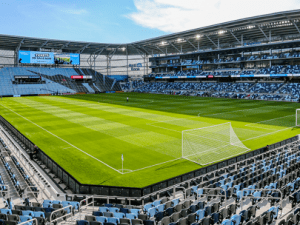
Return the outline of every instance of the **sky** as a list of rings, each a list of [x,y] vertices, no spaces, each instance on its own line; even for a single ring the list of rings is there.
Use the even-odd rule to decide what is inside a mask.
[[[62,0],[0,0],[0,33],[12,35],[45,38],[78,41],[108,43],[129,43],[196,28],[229,21],[254,16],[282,11],[300,9],[300,0],[199,0]]]

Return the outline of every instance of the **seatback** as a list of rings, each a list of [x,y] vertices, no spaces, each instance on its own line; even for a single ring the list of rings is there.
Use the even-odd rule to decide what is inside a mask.
[[[143,224],[143,221],[139,219],[133,219],[132,221],[131,219],[131,224],[134,225],[142,224],[141,225]]]
[[[206,206],[205,209],[205,216],[207,216],[211,215],[212,211],[212,207],[210,206]]]
[[[232,204],[228,206],[228,214],[231,216],[236,213],[236,204]]]
[[[167,216],[171,216],[174,212],[174,208],[172,207],[168,208],[165,210],[165,212]]]
[[[239,225],[241,222],[241,216],[236,214],[237,215],[233,215],[231,218],[231,221],[234,222],[234,225]]]
[[[1,213],[0,214],[0,219],[3,220],[7,220],[7,216],[9,215]]]
[[[166,209],[171,207],[172,205],[172,203],[173,202],[169,201],[165,203],[165,207]]]
[[[125,218],[120,218],[120,224],[130,224],[130,221],[132,220]]]
[[[16,222],[20,221],[20,219],[19,215],[7,215],[7,220],[12,221],[16,221]]]
[[[188,225],[187,221],[187,217],[183,217],[185,218],[180,218],[179,222],[178,220],[178,225]]]
[[[211,220],[213,224],[219,223],[220,219],[220,213],[218,212],[216,212],[211,215]]]
[[[156,220],[156,221],[160,221],[164,216],[164,213],[163,212],[159,212],[154,215],[154,216]]]
[[[193,224],[196,220],[196,213],[192,213],[194,214],[189,214],[187,218],[188,218],[187,222],[189,223],[187,224]]]
[[[205,210],[203,209],[199,209],[201,210],[196,211],[197,219],[200,220],[205,217]]]
[[[138,217],[138,219],[140,219],[144,221],[144,220],[148,220],[148,216],[145,214],[139,214]]]
[[[191,213],[195,213],[197,210],[197,205],[191,205],[189,208],[189,212]]]
[[[191,201],[189,200],[185,201],[183,204],[183,208],[189,208],[191,204]]]
[[[136,219],[136,216],[138,215],[131,213],[127,213],[125,216],[126,218],[131,219]]]
[[[183,206],[182,204],[179,204],[175,206],[174,209],[175,212],[180,212],[182,210]]]
[[[198,209],[204,209],[206,203],[204,202],[199,202],[197,203]]]
[[[96,217],[94,216],[86,215],[85,218],[85,220],[91,222],[92,221],[96,221]]]
[[[171,220],[169,216],[165,217],[161,220],[161,225],[169,225],[171,221]]]
[[[103,212],[103,216],[106,217],[113,217],[113,213],[111,212]]]
[[[190,213],[188,213],[189,209],[185,208],[186,209],[182,209],[180,212],[180,217],[188,217],[186,216]]]
[[[173,213],[170,219],[171,219],[171,222],[177,222],[179,220],[180,216],[180,212],[175,212],[177,213]]]
[[[222,208],[220,211],[220,216],[221,218],[219,219],[223,220],[228,218],[228,209],[226,208]]]

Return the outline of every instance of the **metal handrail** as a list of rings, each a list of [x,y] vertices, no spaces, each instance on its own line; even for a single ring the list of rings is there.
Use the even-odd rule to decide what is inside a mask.
[[[20,225],[24,225],[29,223],[33,221],[35,222],[35,225],[38,225],[38,222],[36,218],[34,218],[30,220],[23,222],[17,224]]]
[[[202,188],[200,189],[207,190],[221,190],[219,191],[223,190],[225,194],[224,195],[220,194],[221,195],[206,194],[198,194],[198,192],[196,192],[196,201],[200,200],[198,198],[199,196],[203,197],[201,196],[207,196],[205,197],[209,196],[220,197],[225,197],[225,204],[227,201],[227,195],[226,190],[220,187],[216,188]]]
[[[6,185],[0,184],[0,186],[2,186],[6,187],[6,191],[2,190],[0,190],[0,194],[3,198],[4,197],[3,192],[7,194],[7,198],[10,198],[9,194],[9,190],[8,185]],[[5,195],[5,197],[6,197],[6,196]]]
[[[241,209],[242,211],[243,206],[243,202],[242,200],[245,199],[249,199],[247,198],[254,199],[260,199],[258,198],[265,199],[280,199],[281,201],[281,207],[282,209],[282,204],[283,196],[281,190],[277,189],[252,189],[247,188],[240,190],[243,191],[263,191],[261,192],[266,191],[270,191],[275,192],[273,191],[279,192],[281,197],[262,197],[246,196],[242,196],[241,200],[241,205],[240,203]]]
[[[93,205],[93,212],[94,210],[94,201],[95,203],[94,199],[94,196],[90,196],[92,197],[88,197],[84,199],[79,202],[79,217],[81,221],[81,212],[84,208],[85,206],[87,210],[87,208],[89,205]],[[82,204],[85,200],[86,201],[86,205],[82,206]],[[87,202],[89,201],[87,200],[92,199],[92,202],[90,203]]]
[[[49,223],[55,222],[56,221],[69,215],[72,214],[72,210],[73,206],[71,205],[69,205],[63,208],[58,209],[52,212],[51,213],[49,219]],[[70,212],[65,214],[66,215],[63,215],[53,220],[52,219],[52,215],[60,211],[65,211],[65,209],[67,209],[70,208]]]
[[[40,193],[38,189],[36,190],[38,191],[33,191],[32,188],[38,188],[35,186],[27,186],[24,190],[24,196],[25,198],[28,197],[27,194],[30,193],[34,195],[35,194],[39,194]],[[35,199],[37,200],[36,196]]]
[[[21,151],[18,146],[13,142],[15,141],[12,137],[12,141],[10,137],[2,127],[0,125],[0,131],[2,131],[2,132],[11,143],[14,147],[12,150],[14,150],[15,154],[19,160],[19,161],[22,165],[33,178],[38,185],[43,186],[42,191],[47,197],[48,198],[50,199],[51,196],[49,192],[48,194],[46,191],[45,185],[40,180],[40,178],[36,177],[36,173],[31,168],[31,172],[28,163],[26,167],[26,165],[23,161],[22,156],[28,160],[28,159],[22,152],[21,154],[22,149]],[[33,166],[35,169],[37,168],[33,165]],[[53,190],[54,190],[52,186],[51,186]]]

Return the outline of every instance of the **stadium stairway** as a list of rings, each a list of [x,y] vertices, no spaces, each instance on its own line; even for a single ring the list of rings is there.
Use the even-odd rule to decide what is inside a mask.
[[[83,86],[86,87],[87,91],[88,89],[88,93],[90,93],[94,94],[95,92],[95,91],[91,86],[89,83],[82,83]]]
[[[47,173],[41,169],[39,165],[35,162],[29,159],[26,155],[27,155],[25,146],[23,146],[16,141],[16,137],[9,133],[4,127],[0,125],[0,137],[3,141],[9,150],[9,154],[15,159],[15,164],[10,157],[8,159],[8,154],[4,155],[6,160],[9,164],[12,169],[13,173],[15,174],[17,179],[21,185],[24,191],[24,187],[28,189],[23,193],[30,193],[30,186],[34,185],[34,186],[38,187],[39,191],[39,199],[50,199],[54,196],[57,196],[58,193],[64,193],[61,188],[59,188]],[[2,175],[3,165],[3,161],[0,160],[0,172]],[[23,170],[28,177],[23,174],[19,173]],[[5,176],[4,180],[9,180],[9,176]],[[17,165],[20,165],[23,169],[16,168]],[[23,179],[26,178],[27,182]],[[10,190],[14,190],[11,187]]]
[[[287,84],[285,83],[280,87],[278,87],[280,88],[273,92],[274,93],[280,93],[280,90],[286,87]]]

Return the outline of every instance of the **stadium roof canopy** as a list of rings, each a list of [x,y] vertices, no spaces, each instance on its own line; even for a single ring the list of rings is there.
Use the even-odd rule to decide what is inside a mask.
[[[158,54],[162,55],[188,53],[206,50],[211,50],[232,48],[244,46],[247,43],[268,43],[292,41],[300,39],[300,10],[293,10],[246,18],[204,27],[149,39],[130,43],[116,44],[70,41],[50,39],[17,36],[5,35],[0,35],[0,49],[5,50],[31,50],[50,49],[61,50],[64,52],[75,52],[85,54],[106,55],[110,56],[117,55],[142,55],[144,54],[149,55]]]

